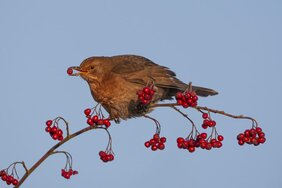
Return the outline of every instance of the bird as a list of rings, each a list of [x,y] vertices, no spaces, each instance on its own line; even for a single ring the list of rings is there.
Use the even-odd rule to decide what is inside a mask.
[[[88,83],[92,96],[96,102],[102,105],[105,110],[109,113],[109,118],[119,123],[121,119],[126,120],[130,118],[139,117],[152,111],[152,109],[145,111],[141,111],[135,110],[139,103],[136,92],[148,85],[149,83],[153,83],[155,93],[150,104],[155,104],[161,101],[173,99],[177,92],[184,92],[188,87],[188,85],[178,79],[175,73],[167,67],[157,64],[145,57],[137,55],[118,55],[114,56],[95,56],[87,58],[78,66],[69,67],[77,72],[71,75],[74,76],[79,76],[85,80]],[[196,86],[192,86],[192,90],[199,96],[206,97],[218,94],[218,92],[212,89]]]

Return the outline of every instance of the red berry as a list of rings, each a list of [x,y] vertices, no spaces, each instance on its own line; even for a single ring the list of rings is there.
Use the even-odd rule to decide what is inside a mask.
[[[182,105],[183,103],[183,101],[178,99],[177,102],[178,105]]]
[[[184,138],[180,137],[177,138],[177,143],[183,143],[185,141]]]
[[[188,92],[189,93],[185,93],[185,98],[190,99],[191,98],[191,94]]]
[[[100,157],[103,162],[108,162],[107,154],[106,156]]]
[[[189,106],[189,104],[185,102],[182,103],[183,108],[188,108]]]
[[[188,149],[188,151],[192,153],[193,152],[195,151],[195,147],[193,146],[189,146]]]
[[[262,129],[260,127],[256,127],[256,129],[257,133],[263,132],[262,131]]]
[[[244,134],[246,137],[250,137],[250,131],[249,130],[245,130],[244,133]]]
[[[51,127],[46,127],[45,130],[46,132],[50,132],[51,131]]]
[[[179,149],[183,148],[183,143],[177,143],[177,145]]]
[[[67,71],[67,72],[68,75],[72,75],[73,73],[73,69],[72,68],[68,68]]]
[[[259,139],[258,137],[258,142],[262,144],[265,143],[266,140],[265,137],[260,137]]]
[[[114,157],[112,154],[108,154],[107,157],[107,161],[111,161],[115,158]]]
[[[187,140],[189,141],[187,142],[189,146],[195,146],[195,141],[193,139],[189,139],[191,140]]]
[[[200,147],[203,149],[205,149],[207,145],[207,143],[206,142],[202,142],[201,144],[200,142]]]
[[[187,102],[190,107],[193,103],[193,100],[192,99],[188,99]]]
[[[151,95],[147,94],[144,96],[144,99],[150,101],[152,99]]]
[[[151,145],[155,145],[157,143],[155,139],[150,139],[150,141],[149,141]]]
[[[48,120],[47,119],[46,124],[48,127],[52,125],[53,121],[52,120]]]
[[[212,147],[211,143],[207,143],[206,148],[206,150],[211,150],[212,148]]]
[[[143,90],[144,93],[149,94],[150,94],[150,88],[148,87],[144,87]]]
[[[202,116],[203,119],[207,119],[209,117],[208,113],[203,113]]]
[[[204,124],[202,124],[202,128],[205,129],[209,128],[208,127],[208,125]]]
[[[156,142],[160,139],[159,134],[154,134],[153,138]]]
[[[50,132],[52,133],[56,133],[58,129],[56,126],[54,126],[52,127]]]
[[[147,148],[151,146],[150,142],[148,141],[144,143],[145,147],[147,147]]]
[[[71,175],[68,173],[66,173],[64,177],[67,179],[71,179],[70,178]]]
[[[189,145],[189,141],[184,141],[183,144],[183,149],[188,149]]]
[[[94,125],[94,121],[90,118],[87,119],[87,125],[88,123],[91,127],[92,126]]]
[[[16,179],[15,178],[12,182],[13,185],[17,185],[18,184],[18,180]]]
[[[199,99],[198,98],[197,96],[193,96],[192,100],[195,102]]]
[[[166,147],[165,146],[163,143],[159,143],[158,145],[158,149],[162,150]]]
[[[237,140],[243,140],[245,136],[243,135],[245,134],[241,133],[237,136]]]
[[[99,154],[100,157],[103,157],[107,155],[106,152],[102,151],[100,151]]]
[[[11,176],[8,176],[6,181],[13,182],[14,181],[14,177],[10,175]]]
[[[180,99],[184,96],[183,95],[181,92],[177,92],[176,95],[176,99]]]
[[[56,133],[52,135],[52,138],[55,140],[57,140],[59,136],[58,137],[58,133],[57,135]]]
[[[155,145],[152,145],[151,148],[152,151],[155,151],[159,148]]]
[[[212,119],[211,124],[212,127],[216,126],[216,121],[213,121]]]
[[[217,148],[221,148],[222,146],[222,142],[218,141],[220,142],[217,142]]]
[[[260,138],[265,137],[265,133],[261,132],[259,133],[258,134],[259,139]]]
[[[57,132],[58,136],[62,136],[63,135],[63,131],[60,129],[58,129]]]
[[[1,170],[0,173],[0,177],[1,177],[5,174],[7,173],[3,170]]]
[[[59,136],[58,139],[60,141],[61,141],[65,138],[63,136]]]
[[[207,133],[202,133],[200,134],[201,138],[206,139],[207,137]]]
[[[242,140],[238,140],[238,144],[242,146],[242,144],[243,146],[245,142]]]
[[[96,123],[97,123],[99,119],[100,118],[96,115],[92,117],[93,122]]]
[[[4,181],[8,180],[7,179],[7,175],[5,174],[0,178]]]
[[[84,114],[87,116],[89,116],[91,112],[91,109],[88,108],[84,110]]]
[[[218,135],[217,139],[219,140],[217,141],[223,141],[224,139],[225,138],[221,135]]]
[[[250,131],[250,135],[255,135],[257,133],[256,130],[252,128]]]
[[[161,143],[165,143],[166,141],[166,137],[161,137],[160,140]]]
[[[97,124],[99,125],[103,125],[104,124],[103,119],[98,119]]]
[[[110,127],[111,123],[110,123],[109,119],[105,119],[104,118],[103,123],[106,127],[106,128]]]
[[[78,171],[74,170],[72,174],[75,175],[79,174],[78,173]]]

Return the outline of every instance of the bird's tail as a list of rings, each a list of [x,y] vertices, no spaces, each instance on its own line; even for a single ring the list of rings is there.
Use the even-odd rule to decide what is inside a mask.
[[[218,94],[218,92],[212,89],[202,87],[196,86],[192,86],[192,90],[196,92],[197,95],[204,97],[216,95]]]

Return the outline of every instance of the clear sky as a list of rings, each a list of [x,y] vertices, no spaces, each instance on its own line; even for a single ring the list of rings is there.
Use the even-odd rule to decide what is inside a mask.
[[[145,119],[133,119],[111,127],[114,151],[116,155],[114,162],[105,164],[100,161],[98,152],[104,149],[107,143],[106,133],[99,130],[86,133],[69,142],[60,149],[70,151],[74,159],[74,167],[80,173],[67,181],[59,175],[65,162],[63,156],[52,156],[32,174],[22,187],[122,187],[127,188],[161,187],[165,188],[176,187],[197,187],[202,188],[211,187],[224,188],[250,187],[263,188],[281,188],[282,184],[281,116],[282,66],[282,2],[278,0],[258,0],[174,1],[150,0],[136,1],[125,0],[117,1],[74,1],[64,0],[60,1],[0,0],[0,61],[1,67],[0,82],[1,86],[0,99],[0,141],[1,145],[0,164],[1,169],[13,162],[24,160],[29,167],[55,143],[44,131],[46,120],[61,115],[69,121],[72,133],[86,126],[83,110],[95,105],[86,82],[77,77],[69,77],[66,73],[67,67],[80,64],[83,59],[90,56],[108,56],[122,54],[136,54],[145,56],[157,63],[169,67],[178,74],[178,79],[218,90],[219,96],[199,99],[200,105],[221,109],[231,113],[254,116],[266,133],[267,142],[259,147],[247,146],[241,147],[237,144],[236,135],[252,125],[248,121],[231,119],[220,116],[213,116],[218,122],[218,131],[225,136],[222,149],[207,151],[199,150],[192,154],[176,148],[176,137],[187,135],[191,128],[181,116],[169,109],[155,110],[151,115],[159,120],[162,125],[162,134],[168,139],[165,151],[153,152],[144,147],[144,142],[152,137],[155,129],[153,123]],[[191,109],[186,111],[200,125],[201,117]],[[1,188],[5,184],[0,182]]]

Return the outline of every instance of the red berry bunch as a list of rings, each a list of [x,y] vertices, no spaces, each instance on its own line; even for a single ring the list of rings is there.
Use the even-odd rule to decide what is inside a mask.
[[[148,105],[151,101],[153,99],[153,95],[155,94],[154,86],[152,85],[148,86],[147,86],[142,89],[136,92],[138,93],[136,93],[138,96],[139,101],[140,99],[141,104],[146,105]]]
[[[114,155],[111,153],[113,152],[101,151],[100,150],[99,155],[101,160],[106,163],[107,162],[115,160],[114,159]]]
[[[72,75],[73,73],[73,69],[71,67],[67,69],[67,73],[68,75]]]
[[[252,145],[259,146],[257,145],[262,144],[266,142],[265,134],[260,127],[255,127],[257,128],[248,129],[243,132],[245,133],[242,133],[238,134],[237,138],[239,146],[240,145],[244,145],[245,143],[250,144],[254,144]]]
[[[78,171],[74,170],[73,171],[71,167],[69,170],[63,169],[61,171],[61,176],[65,178],[66,179],[71,179],[69,178],[73,175],[77,175],[78,173]]]
[[[87,124],[91,126],[101,125],[102,127],[103,125],[107,128],[110,127],[111,123],[109,119],[102,116],[97,115],[93,115],[94,111],[93,110],[93,114],[92,112],[91,114],[92,110],[88,108],[84,110],[84,114],[86,115],[87,119]]]
[[[6,182],[7,185],[11,185],[11,184],[15,186],[18,184],[18,180],[11,175],[8,175],[6,171],[5,170],[1,170],[0,172],[0,176],[2,180]]]
[[[217,138],[210,138],[212,137],[207,138],[207,134],[206,133],[202,133],[197,135],[196,139],[191,137],[185,139],[181,137],[177,138],[177,144],[178,148],[182,149],[186,149],[191,153],[195,151],[196,149],[200,147],[202,149],[210,150],[213,148],[218,148],[222,147],[222,142],[224,138],[222,135],[218,135]]]
[[[177,92],[176,95],[177,104],[180,105],[181,105],[185,108],[198,106],[197,105],[198,97],[195,92],[192,92],[186,91],[182,93],[181,92]]]
[[[46,126],[45,131],[51,135],[52,139],[61,141],[65,138],[63,136],[63,132],[58,126],[58,122],[60,119],[61,118],[57,118],[54,120],[47,120],[46,122]]]
[[[157,133],[155,134],[154,134],[153,138],[148,141],[147,141],[144,143],[145,147],[149,148],[150,146],[151,148],[151,150],[154,151],[159,150],[157,149],[162,150],[165,148],[166,137],[160,137],[158,133]]]
[[[202,125],[203,128],[206,129],[209,127],[215,127],[216,125],[216,121],[212,120],[209,115],[208,113],[203,113],[202,116],[203,120],[204,118]]]

